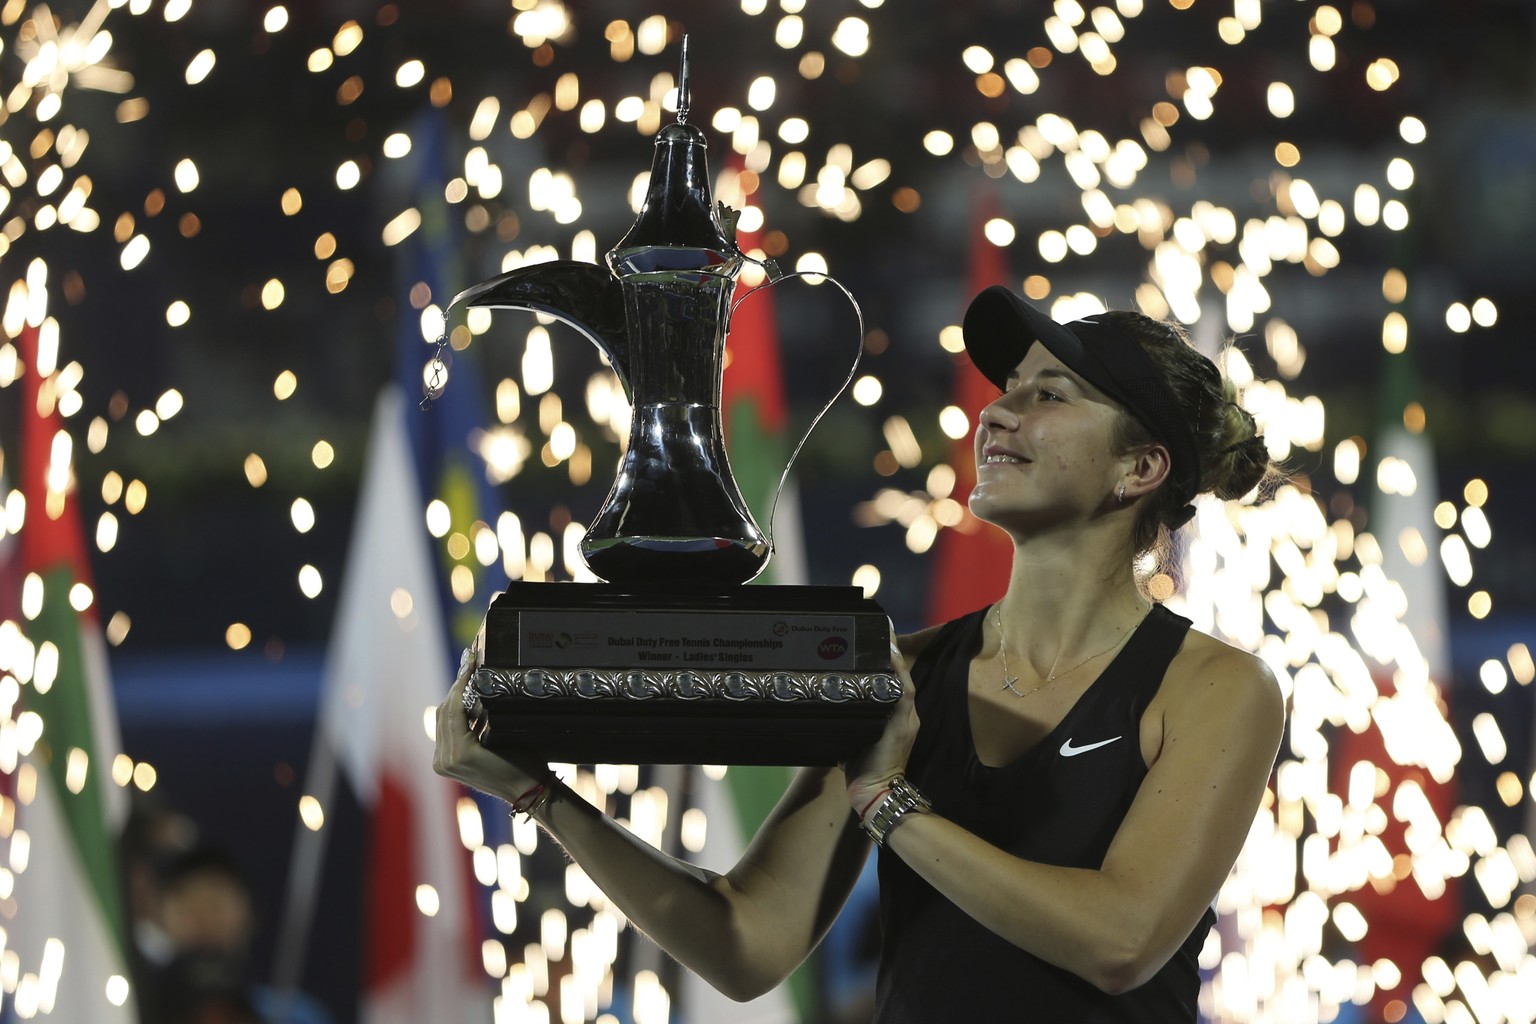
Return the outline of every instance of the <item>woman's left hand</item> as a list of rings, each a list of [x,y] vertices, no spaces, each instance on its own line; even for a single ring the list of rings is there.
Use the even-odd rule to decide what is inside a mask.
[[[849,802],[855,813],[861,812],[886,788],[893,777],[904,774],[917,731],[919,722],[915,709],[915,689],[904,658],[897,645],[893,628],[891,639],[892,669],[902,684],[902,694],[880,737],[871,745],[858,752],[843,764]]]
[[[512,803],[548,777],[548,767],[530,754],[506,751],[498,755],[484,747],[469,727],[462,697],[472,676],[482,661],[478,644],[464,651],[457,677],[437,711],[433,767],[436,773]]]

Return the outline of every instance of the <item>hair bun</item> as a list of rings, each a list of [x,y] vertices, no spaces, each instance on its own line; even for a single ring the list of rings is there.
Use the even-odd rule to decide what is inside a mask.
[[[1240,499],[1256,491],[1261,501],[1284,474],[1272,461],[1253,414],[1242,405],[1240,393],[1233,380],[1222,372],[1222,360],[1210,358],[1193,345],[1180,325],[1128,311],[1112,311],[1102,316],[1140,343],[1176,399],[1194,436],[1200,473],[1198,494],[1212,493],[1222,500]],[[1180,527],[1190,518],[1189,497],[1166,485],[1152,492],[1151,499],[1137,514],[1132,541],[1136,553],[1167,554],[1161,546],[1167,533]],[[1154,441],[1146,426],[1123,409],[1115,422],[1114,446],[1123,453]]]
[[[1262,481],[1271,469],[1268,447],[1262,435],[1254,434],[1222,449],[1210,474],[1211,488],[1218,497],[1228,500],[1242,497]]]
[[[1249,457],[1254,458],[1267,457],[1267,444],[1263,436],[1258,434],[1228,446],[1222,451],[1222,455],[1240,452]]]

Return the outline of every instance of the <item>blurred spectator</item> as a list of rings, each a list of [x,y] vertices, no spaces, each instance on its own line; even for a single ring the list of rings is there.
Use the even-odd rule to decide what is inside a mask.
[[[256,928],[255,906],[246,876],[236,860],[223,850],[203,844],[168,862],[160,880],[160,926],[175,955],[157,978],[158,1002],[167,1024],[331,1024],[331,1017],[313,997],[301,992],[280,992],[254,982],[250,968],[250,948]]]
[[[256,1010],[242,957],[224,951],[194,950],[176,956],[163,968],[159,988],[161,995],[158,1019],[164,1024],[267,1024]]]
[[[156,1018],[150,1011],[159,1004],[156,987],[160,976],[175,955],[175,948],[161,925],[160,908],[160,880],[168,863],[191,849],[197,841],[197,828],[190,818],[164,804],[155,794],[135,791],[129,816],[120,839],[125,898],[129,916],[132,947],[132,971],[137,1000],[145,1015],[146,1024],[155,1024]]]

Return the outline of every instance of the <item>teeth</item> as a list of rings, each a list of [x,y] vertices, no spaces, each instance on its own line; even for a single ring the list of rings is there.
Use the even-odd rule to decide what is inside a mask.
[[[1017,457],[1008,455],[997,454],[989,456],[984,460],[984,464],[1010,463],[1015,464],[1022,463],[1022,459]]]

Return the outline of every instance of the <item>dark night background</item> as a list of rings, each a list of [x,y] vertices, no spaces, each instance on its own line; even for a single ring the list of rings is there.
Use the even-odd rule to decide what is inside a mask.
[[[965,45],[988,44],[1002,59],[1042,44],[1048,5],[1017,0],[808,4],[805,43],[788,53],[771,38],[776,9],[754,19],[730,3],[572,4],[570,34],[540,51],[509,35],[505,2],[368,4],[338,0],[295,6],[283,32],[262,31],[263,4],[200,4],[182,21],[112,15],[113,56],[150,104],[144,119],[118,123],[119,95],[71,89],[65,115],[93,134],[85,159],[102,225],[92,234],[27,230],[2,258],[14,279],[34,255],[47,258],[64,355],[85,365],[77,463],[86,523],[104,511],[100,481],[111,470],[149,485],[145,511],[122,519],[117,547],[94,560],[102,619],[122,610],[133,626],[112,655],[126,750],[159,768],[158,798],[192,815],[208,837],[239,850],[266,902],[279,899],[374,396],[394,376],[402,324],[414,331],[407,267],[379,241],[381,225],[410,202],[409,160],[387,167],[379,145],[432,109],[448,124],[444,179],[463,166],[464,128],[481,96],[503,98],[496,129],[485,143],[507,182],[471,231],[467,203],[450,206],[454,256],[445,295],[495,273],[506,248],[568,243],[584,227],[605,251],[629,225],[628,185],[651,161],[648,137],[612,120],[596,135],[553,113],[530,140],[512,138],[506,118],[568,70],[579,73],[582,99],[645,93],[651,76],[675,69],[677,35],[691,32],[697,118],[710,133],[715,170],[729,148],[706,123],[717,106],[742,106],[749,80],[773,72],[780,92],[764,126],[793,111],[812,121],[811,161],[835,141],[892,162],[891,179],[863,195],[863,216],[843,224],[773,185],[758,195],[770,227],[784,233],[786,262],[815,249],[860,301],[870,334],[864,366],[886,389],[874,409],[843,400],[812,437],[797,468],[812,582],[845,583],[861,563],[881,567],[880,599],[902,629],[921,625],[929,560],[906,550],[899,527],[858,527],[850,511],[885,485],[916,490],[944,445],[933,414],[950,400],[951,359],[934,340],[963,310],[973,202],[984,188],[1020,230],[1007,258],[1013,281],[1044,272],[1056,293],[1089,291],[1128,307],[1150,256],[1131,234],[1102,238],[1094,255],[1044,267],[1032,243],[1040,231],[1082,219],[1077,190],[1055,160],[1034,184],[986,176],[967,140],[972,122],[1023,123],[1050,109],[1114,138],[1133,137],[1172,69],[1209,63],[1225,76],[1209,121],[1183,120],[1128,194],[1157,193],[1179,210],[1201,196],[1261,217],[1281,137],[1304,154],[1294,173],[1347,204],[1355,182],[1380,180],[1389,157],[1408,155],[1416,172],[1407,231],[1350,226],[1335,240],[1342,264],[1320,277],[1291,264],[1265,279],[1272,310],[1297,330],[1309,357],[1287,392],[1325,401],[1328,439],[1320,453],[1295,452],[1290,465],[1333,510],[1354,506],[1367,529],[1370,473],[1351,489],[1332,481],[1332,446],[1396,415],[1383,399],[1382,274],[1391,266],[1408,274],[1409,349],[1438,465],[1432,493],[1459,503],[1467,480],[1486,480],[1493,545],[1475,553],[1471,587],[1447,586],[1456,722],[1493,708],[1513,750],[1507,765],[1527,776],[1532,700],[1522,685],[1493,698],[1477,684],[1477,665],[1536,635],[1536,398],[1531,295],[1536,231],[1536,11],[1522,0],[1344,2],[1336,69],[1321,74],[1306,64],[1310,3],[1263,3],[1263,24],[1233,48],[1215,30],[1231,4],[1150,1],[1114,48],[1120,68],[1108,78],[1061,54],[1037,94],[984,98],[959,58]],[[787,285],[776,300],[794,419],[803,426],[819,393],[840,378],[848,347],[825,295]],[[534,458],[496,497],[533,527],[595,513],[618,447],[594,432],[593,484],[578,489]],[[571,173],[586,211],[568,227],[527,208],[526,176],[540,165]],[[670,18],[674,42],[660,55],[612,61],[603,26],[653,13]],[[884,479],[872,468],[885,416],[909,414],[927,453],[922,467]],[[597,355],[572,334],[556,334],[556,391],[576,410]],[[1525,806],[1507,812],[1492,795],[1491,771],[1467,739],[1461,799],[1485,803],[1502,830],[1520,828]],[[351,17],[364,28],[364,44],[323,74],[305,71],[305,59]],[[853,13],[871,21],[872,47],[862,59],[843,58],[825,42],[833,24]],[[110,236],[124,212],[154,245],[143,267],[125,273]],[[313,241],[328,230],[356,271],[347,289],[330,295]],[[1446,326],[1445,308],[1481,297],[1498,305],[1497,325],[1457,335]],[[187,406],[148,438],[135,434],[132,414],[174,386]],[[516,373],[520,342],[499,347],[494,332],[475,342],[487,383]],[[1276,79],[1296,90],[1296,112],[1282,123],[1264,113],[1264,85]],[[1385,93],[1364,86],[1363,67],[1380,55],[1396,59],[1403,78]],[[111,442],[96,456],[79,443],[92,416],[112,420]],[[811,82],[794,73],[794,53],[825,50],[828,72]],[[207,82],[188,87],[182,72],[204,47],[219,57]],[[1260,376],[1276,375],[1263,350],[1262,317],[1243,345]],[[423,85],[396,88],[393,69],[412,56],[428,65]],[[317,527],[298,535],[287,510],[299,495],[314,504]],[[920,143],[933,127],[956,135],[956,151],[936,159]],[[195,159],[202,183],[184,195],[171,182],[180,158]],[[302,597],[294,578],[307,562],[327,581],[317,600]],[[361,186],[339,192],[334,168],[347,158],[364,165]],[[1405,113],[1425,121],[1428,141],[1408,147],[1397,133]],[[253,489],[241,467],[252,451],[267,463],[268,483]],[[263,310],[259,290],[272,277],[287,285],[281,308]],[[336,463],[317,470],[308,453],[320,437],[335,445]],[[276,402],[271,383],[285,369],[298,375],[294,397]],[[186,327],[168,327],[165,307],[182,298],[194,311]],[[250,646],[230,651],[224,633],[234,621],[251,627]],[[1467,613],[1467,593],[1481,588],[1493,599],[1486,619]],[[340,1001],[348,967],[311,986]],[[891,196],[905,186],[923,197],[916,212],[898,211]],[[303,194],[303,209],[285,217],[278,199],[291,186]],[[428,83],[449,78],[453,99],[433,108]],[[350,75],[362,78],[362,95],[342,104],[337,91]],[[15,421],[13,390],[2,396],[6,431]],[[64,1],[52,9],[67,24],[83,13]]]

